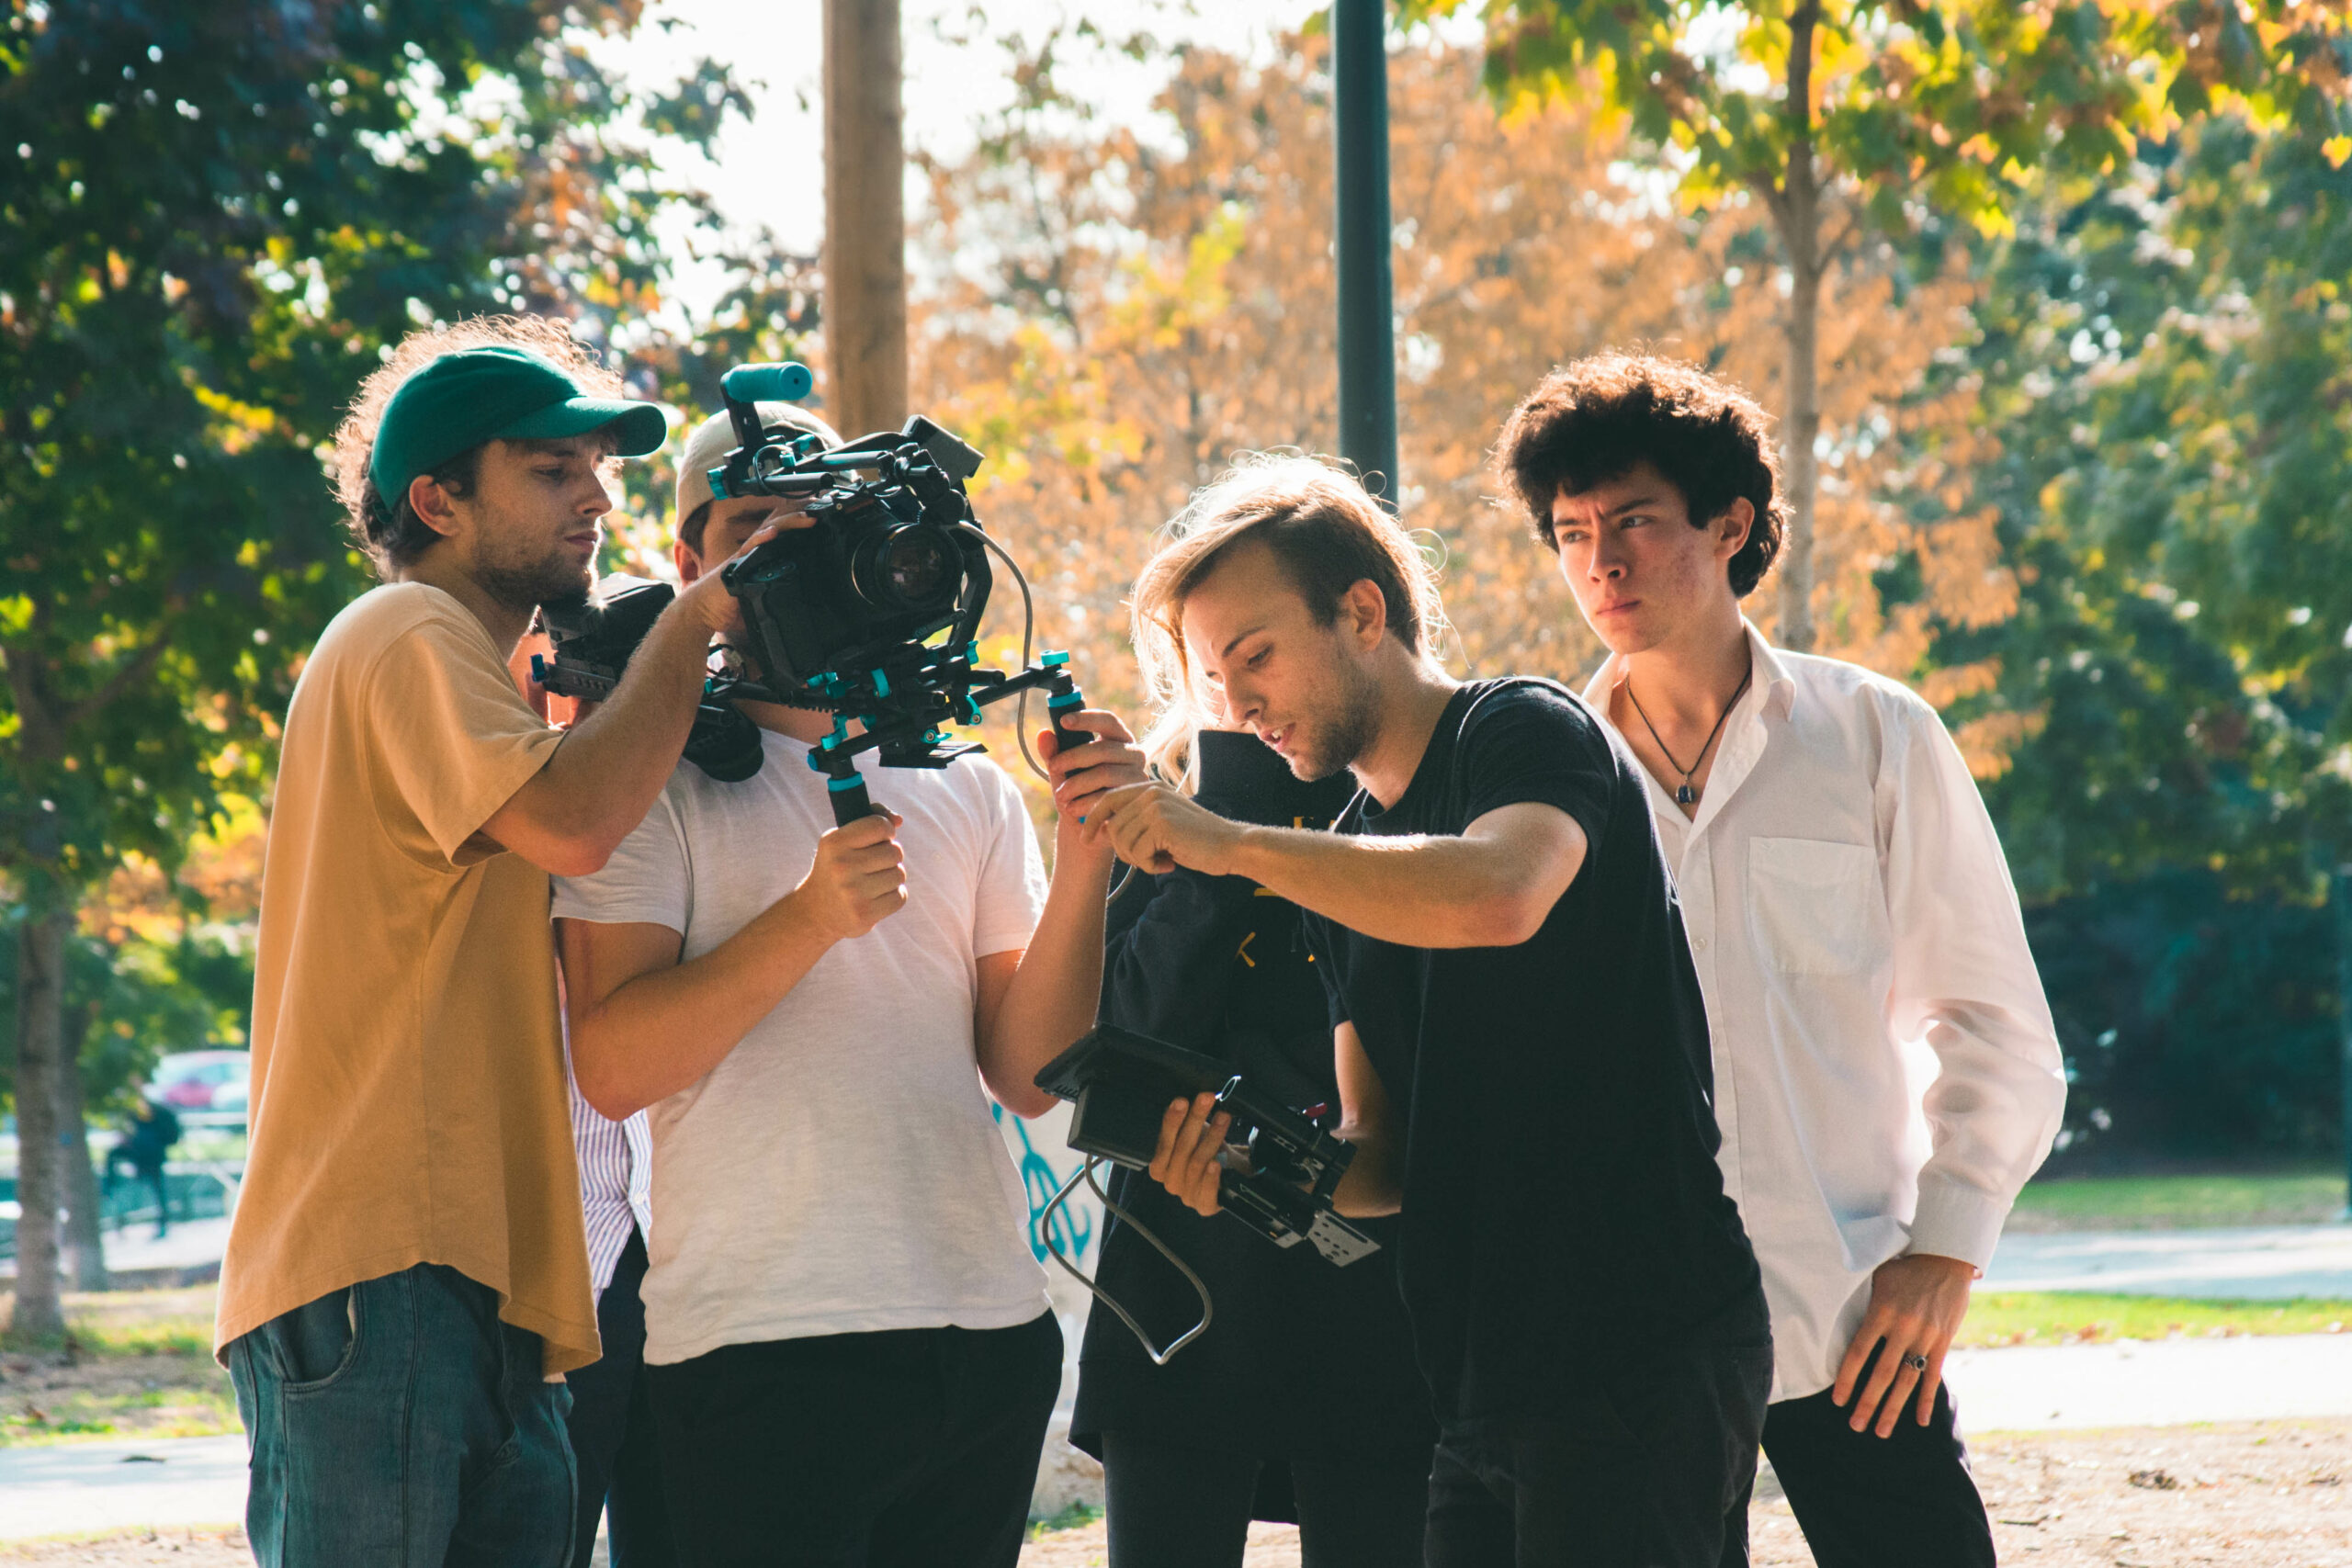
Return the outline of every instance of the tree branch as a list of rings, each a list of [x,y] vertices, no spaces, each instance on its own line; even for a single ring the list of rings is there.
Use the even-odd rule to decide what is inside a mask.
[[[1829,263],[1843,255],[1860,231],[1863,220],[1854,207],[1839,202],[1844,220],[1835,234],[1822,242],[1819,252],[1820,264],[1826,268]]]
[[[28,761],[48,761],[62,754],[62,734],[39,681],[36,661],[20,651],[0,647],[0,670],[5,671],[19,722],[22,750]]]
[[[151,673],[170,644],[170,634],[176,617],[167,615],[156,629],[153,639],[136,655],[116,670],[99,688],[69,708],[59,725],[61,736],[110,704],[131,685]]]
[[[1748,175],[1748,184],[1765,204],[1778,233],[1785,240],[1790,216],[1788,195],[1784,187],[1761,172]]]

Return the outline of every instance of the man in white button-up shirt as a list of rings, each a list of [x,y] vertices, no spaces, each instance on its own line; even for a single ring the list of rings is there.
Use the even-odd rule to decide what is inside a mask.
[[[1993,1542],[1939,1373],[2015,1194],[2048,1153],[2064,1108],[2063,1062],[1997,838],[1963,761],[1933,709],[1905,687],[1853,664],[1773,649],[1739,610],[1778,553],[1784,516],[1766,416],[1749,399],[1689,366],[1612,354],[1574,363],[1538,384],[1506,425],[1498,461],[1611,655],[1585,693],[1642,761],[1710,1016],[1723,1170],[1758,1254],[1771,1310],[1777,1372],[1763,1444],[1822,1568],[1994,1562]]]

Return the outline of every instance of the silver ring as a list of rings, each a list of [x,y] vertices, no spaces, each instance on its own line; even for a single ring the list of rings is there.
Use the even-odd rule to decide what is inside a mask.
[[[1924,1371],[1928,1364],[1927,1359],[1922,1355],[1915,1351],[1904,1353],[1900,1359],[1901,1365],[1915,1371]]]

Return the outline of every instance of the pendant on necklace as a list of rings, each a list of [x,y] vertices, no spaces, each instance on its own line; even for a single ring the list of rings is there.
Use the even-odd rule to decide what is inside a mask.
[[[1675,798],[1678,805],[1686,806],[1695,803],[1697,798],[1696,792],[1687,781],[1677,789]]]

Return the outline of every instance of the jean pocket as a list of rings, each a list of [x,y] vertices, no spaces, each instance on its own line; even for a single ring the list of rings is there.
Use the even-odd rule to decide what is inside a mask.
[[[294,1395],[322,1392],[343,1380],[358,1358],[363,1326],[362,1299],[358,1287],[345,1287],[270,1320],[261,1331],[285,1393]]]

